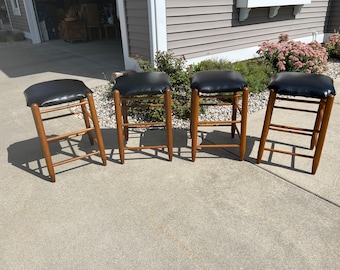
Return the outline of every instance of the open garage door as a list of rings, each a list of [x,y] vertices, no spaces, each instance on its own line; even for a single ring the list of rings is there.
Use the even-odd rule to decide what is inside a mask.
[[[40,36],[42,37],[42,41],[47,41],[57,39],[63,39],[70,42],[79,41],[105,40],[115,38],[120,38],[119,15],[118,17],[116,0],[94,0],[90,1],[78,0],[34,0],[35,2],[36,17],[39,25]]]

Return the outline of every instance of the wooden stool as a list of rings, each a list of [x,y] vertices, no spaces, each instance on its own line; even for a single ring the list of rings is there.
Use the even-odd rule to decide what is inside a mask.
[[[168,156],[170,161],[172,160],[173,146],[172,120],[171,115],[172,111],[171,106],[171,87],[168,74],[160,72],[147,72],[143,73],[129,73],[117,78],[116,83],[113,88],[117,127],[117,133],[120,157],[121,163],[124,164],[124,151],[127,150],[149,149],[164,148],[168,148]],[[167,134],[167,145],[140,146],[132,147],[125,146],[125,143],[128,139],[129,127],[144,128],[157,127],[156,126],[165,127]],[[165,107],[165,121],[161,122],[128,123],[127,113],[129,108],[135,108],[138,107],[146,107],[150,108],[155,107]],[[160,104],[151,103],[156,100],[162,100],[165,102]],[[149,104],[143,104],[137,103],[136,102],[145,101]]]
[[[191,87],[192,91],[191,98],[191,106],[190,129],[192,144],[192,161],[195,161],[197,150],[197,148],[240,148],[239,159],[244,160],[246,148],[246,130],[248,106],[248,88],[240,73],[233,71],[209,70],[211,71],[201,71],[194,74],[191,78]],[[238,144],[203,144],[197,145],[198,130],[198,126],[231,126],[231,135],[233,139],[236,131],[237,132],[240,140]],[[223,121],[198,121],[199,111],[200,106],[221,106],[224,105],[232,105],[232,119]],[[242,108],[240,108],[238,101],[241,96],[242,98]],[[237,112],[240,112],[240,120],[237,119]],[[240,124],[240,130],[237,125],[237,124]],[[200,102],[200,100],[204,100],[206,102]]]
[[[106,39],[107,40],[109,39],[110,33],[109,33],[112,29],[114,33],[114,37],[116,37],[116,39],[119,35],[118,25],[116,24],[105,24],[101,26],[103,27]]]
[[[104,167],[106,164],[106,158],[104,145],[91,90],[81,81],[68,79],[63,79],[39,83],[31,86],[24,91],[26,99],[27,106],[31,107],[32,112],[41,146],[44,157],[45,158],[49,174],[52,182],[55,182],[55,176],[54,167],[60,165],[97,154],[100,154]],[[75,157],[69,159],[54,163],[52,161],[49,145],[49,143],[81,135],[87,134],[92,145],[95,140],[98,144],[99,150],[94,152],[88,153],[84,155]],[[46,136],[45,130],[43,122],[76,114],[82,112],[85,124],[85,129],[83,129],[60,135],[49,137]],[[76,112],[70,112],[71,107],[80,107],[82,111]],[[45,119],[41,116],[45,114]],[[44,109],[39,108],[44,106]],[[46,109],[45,107],[52,107]],[[92,120],[92,126],[90,120]]]
[[[88,36],[90,41],[94,40],[93,39],[92,32],[93,30],[97,30],[98,32],[99,41],[100,40],[102,40],[102,35],[101,26],[99,25],[86,25]]]
[[[327,76],[316,74],[310,74],[295,72],[283,72],[274,75],[268,87],[270,94],[259,147],[257,159],[257,164],[261,163],[262,157],[264,150],[286,154],[294,156],[300,156],[313,159],[312,174],[315,174],[319,163],[328,125],[334,99],[336,93],[333,84],[333,80]],[[310,149],[315,149],[314,155],[307,155],[265,147],[265,145],[269,130],[311,136]],[[271,121],[274,108],[295,111],[301,111],[309,113],[314,113],[316,116],[314,127],[310,129],[277,124],[272,123]],[[281,100],[298,103],[306,103],[319,105],[317,111],[285,106],[281,104],[275,105],[275,100]],[[297,113],[290,115],[290,117],[296,117]],[[278,94],[289,96],[287,97],[277,96]]]

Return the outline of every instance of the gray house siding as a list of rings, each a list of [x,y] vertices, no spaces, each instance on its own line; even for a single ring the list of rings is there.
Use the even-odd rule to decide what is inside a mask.
[[[187,59],[202,57],[239,49],[253,47],[258,45],[265,40],[276,40],[280,33],[285,33],[289,34],[291,38],[312,37],[312,32],[323,33],[327,16],[328,4],[328,0],[311,1],[312,3],[303,7],[300,14],[293,16],[293,6],[281,7],[277,16],[273,18],[268,18],[269,8],[260,8],[252,9],[247,20],[239,22],[239,11],[234,3],[234,0],[199,0],[195,1],[185,0],[166,0],[167,15],[168,49],[172,50],[176,55],[185,55]]]
[[[148,5],[147,0],[125,0],[126,16],[127,28],[129,44],[129,48],[130,56],[136,54],[146,59],[150,59],[150,41],[149,30],[148,9]]]
[[[11,21],[13,29],[17,30],[18,31],[25,31],[29,32],[30,31],[29,28],[25,9],[24,4],[22,1],[18,1],[19,6],[21,15],[20,16],[16,15],[13,14],[12,4],[10,0],[7,0],[6,3],[7,3],[8,11]]]
[[[326,29],[328,33],[340,32],[340,1],[338,0],[332,0],[330,5],[329,12],[329,22]]]

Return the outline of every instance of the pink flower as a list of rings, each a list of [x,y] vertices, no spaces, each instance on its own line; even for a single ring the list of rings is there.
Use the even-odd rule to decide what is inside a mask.
[[[280,52],[278,55],[278,59],[280,60],[284,60],[285,58],[284,54],[282,53],[284,52]]]
[[[303,63],[300,61],[298,61],[293,65],[298,68],[302,68],[303,67]]]
[[[279,69],[279,70],[283,71],[287,70],[286,69],[284,62],[280,61],[277,63],[277,65]]]
[[[267,41],[262,43],[257,53],[267,61],[273,65],[278,71],[297,71],[304,72],[321,73],[326,68],[328,55],[326,49],[321,44],[316,41],[307,44],[300,41],[289,40],[288,34],[281,34],[277,43]],[[340,36],[335,37],[331,36],[330,40],[337,40],[339,44],[337,48],[340,56]],[[330,41],[327,46],[334,48]]]

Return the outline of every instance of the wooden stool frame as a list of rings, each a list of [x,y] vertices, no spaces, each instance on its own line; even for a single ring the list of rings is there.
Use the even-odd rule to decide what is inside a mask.
[[[313,100],[310,99],[283,97],[278,96],[274,90],[270,90],[270,94],[267,107],[263,128],[257,158],[257,164],[261,163],[264,150],[268,151],[314,159],[313,160],[312,169],[312,174],[316,173],[319,163],[328,126],[334,100],[334,95],[330,94],[327,98],[323,98],[318,100],[313,99]],[[309,136],[311,137],[310,146],[310,150],[315,149],[313,155],[307,155],[276,149],[265,147],[265,145],[269,130]],[[276,124],[271,123],[274,108],[287,110],[308,112],[316,114],[316,118],[314,128],[310,129]],[[275,100],[281,100],[293,102],[314,104],[318,105],[318,111],[300,109],[296,108],[275,105]]]
[[[68,163],[77,160],[86,158],[90,156],[99,154],[105,167],[106,163],[106,158],[103,140],[99,124],[92,93],[87,93],[87,99],[82,99],[78,101],[70,103],[67,105],[63,104],[54,106],[49,108],[41,108],[35,103],[31,104],[31,108],[37,131],[43,153],[51,181],[56,182],[54,167]],[[49,143],[82,135],[87,134],[92,145],[96,142],[98,145],[99,150],[79,156],[53,163],[50,152]],[[83,129],[76,131],[51,137],[47,137],[46,134],[43,122],[55,119],[73,115],[82,113],[85,124],[85,129]],[[65,110],[81,106],[81,111],[70,112],[66,113]],[[62,113],[48,117],[43,118],[42,115],[57,112],[65,111]],[[87,107],[88,104],[89,110]]]
[[[248,88],[244,87],[242,91],[235,91],[230,93],[220,94],[203,94],[198,91],[198,89],[192,89],[191,100],[190,134],[192,141],[192,148],[191,153],[193,162],[196,160],[197,149],[208,148],[239,148],[240,151],[239,156],[240,161],[244,160],[246,149],[246,131],[248,107]],[[239,144],[198,144],[198,126],[231,126],[231,137],[234,138],[236,131],[240,139]],[[225,105],[232,106],[232,116],[231,120],[219,121],[198,121],[200,106],[223,106]],[[211,103],[205,102],[201,102],[201,100],[215,100],[213,99],[228,100],[232,100],[229,102],[215,102]],[[239,106],[239,98],[242,98],[242,107]],[[237,112],[239,112],[241,117],[237,121]],[[240,124],[240,130],[237,125],[237,124]]]
[[[97,30],[98,32],[99,41],[100,40],[102,40],[102,33],[101,26],[99,25],[86,25],[88,36],[90,41],[94,40],[93,39],[92,36],[92,32],[93,30]]]
[[[116,114],[117,130],[118,144],[121,164],[124,164],[125,158],[125,150],[134,150],[149,149],[168,148],[168,157],[170,161],[172,161],[173,151],[173,143],[172,120],[171,94],[171,90],[166,88],[164,94],[158,95],[143,96],[129,97],[125,97],[121,96],[119,90],[115,89],[113,93],[114,94],[115,110]],[[133,128],[139,128],[162,127],[166,128],[167,138],[167,144],[163,145],[141,146],[129,147],[125,145],[125,142],[128,141],[129,133],[129,128]],[[128,110],[132,108],[147,108],[164,107],[165,111],[165,121],[161,122],[152,122],[130,123],[128,121]],[[146,101],[157,100],[163,100],[164,102],[159,104],[153,103],[143,104],[145,105],[135,103],[142,100]]]

